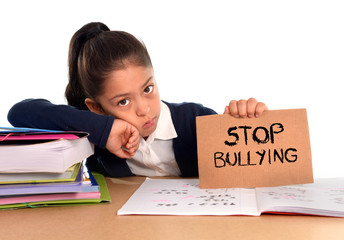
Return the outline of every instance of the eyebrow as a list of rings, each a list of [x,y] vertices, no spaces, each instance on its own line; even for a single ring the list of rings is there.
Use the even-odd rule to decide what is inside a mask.
[[[111,100],[118,98],[123,97],[130,95],[130,93],[122,93],[124,94],[119,94],[112,97]],[[151,76],[151,78],[150,76],[142,86],[141,88],[144,88],[151,80],[152,82],[153,76]]]
[[[141,88],[144,88],[153,78],[153,76],[151,76],[151,78],[150,76],[144,84],[143,84]]]

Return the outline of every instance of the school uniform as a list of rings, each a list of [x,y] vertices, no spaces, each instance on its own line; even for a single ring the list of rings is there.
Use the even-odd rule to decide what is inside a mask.
[[[175,103],[161,102],[161,112],[156,131],[145,140],[141,139],[140,146],[132,160],[120,158],[108,151],[105,146],[115,117],[95,114],[86,110],[80,110],[67,105],[55,105],[44,99],[28,99],[14,105],[8,113],[8,120],[13,126],[38,128],[69,131],[72,130],[84,131],[90,133],[89,139],[95,146],[95,154],[88,158],[86,164],[91,171],[96,171],[111,177],[121,177],[137,175],[154,176],[179,175],[185,177],[194,176],[198,176],[197,150],[196,131],[196,116],[216,114],[216,112],[199,104],[191,103]]]

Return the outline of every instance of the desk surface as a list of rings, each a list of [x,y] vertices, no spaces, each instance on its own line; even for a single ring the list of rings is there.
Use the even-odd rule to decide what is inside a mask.
[[[112,203],[86,206],[58,207],[51,207],[30,209],[4,210],[0,211],[0,233],[1,239],[60,239],[119,239],[123,240],[128,239],[213,239],[289,239],[344,239],[344,218],[301,216],[265,215],[259,217],[245,216],[117,216],[117,211],[130,197],[143,181],[144,177],[131,177],[129,178],[114,179],[108,178],[107,183],[112,199]]]

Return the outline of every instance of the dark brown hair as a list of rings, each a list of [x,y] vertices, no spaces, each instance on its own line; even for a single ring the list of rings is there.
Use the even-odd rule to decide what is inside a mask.
[[[80,109],[88,109],[84,102],[87,97],[96,100],[103,90],[103,84],[108,75],[113,71],[126,68],[128,63],[139,66],[152,67],[151,59],[144,44],[132,35],[126,32],[120,31],[111,31],[105,24],[98,22],[94,22],[85,25],[74,34],[70,42],[68,59],[69,73],[69,82],[66,88],[65,95],[69,105],[75,106]]]

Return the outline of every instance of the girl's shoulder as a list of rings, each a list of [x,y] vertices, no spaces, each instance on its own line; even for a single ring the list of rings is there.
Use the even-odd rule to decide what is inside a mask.
[[[163,102],[168,106],[170,110],[173,123],[176,131],[178,135],[178,137],[174,139],[174,147],[178,146],[182,148],[181,146],[186,146],[190,147],[190,146],[194,147],[196,136],[196,117],[199,116],[209,115],[216,114],[215,111],[200,104],[190,102],[176,103],[171,103]]]
[[[202,104],[190,102],[174,103],[170,103],[163,101],[169,108],[172,116],[175,115],[183,115],[186,119],[188,116],[191,117],[207,115],[217,114],[213,109],[205,107]]]

